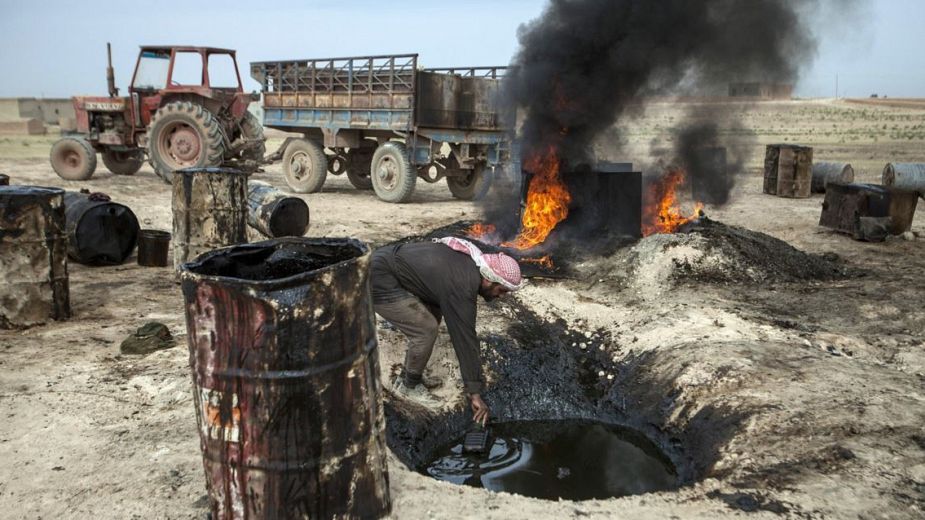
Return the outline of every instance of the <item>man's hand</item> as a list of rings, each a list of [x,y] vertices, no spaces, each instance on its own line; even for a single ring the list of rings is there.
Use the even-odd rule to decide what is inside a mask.
[[[488,405],[481,399],[480,394],[470,394],[470,401],[474,416],[474,421],[481,424],[484,427],[487,423],[490,412]]]

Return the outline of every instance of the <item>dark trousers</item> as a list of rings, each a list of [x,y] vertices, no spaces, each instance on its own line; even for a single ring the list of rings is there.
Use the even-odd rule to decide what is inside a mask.
[[[405,359],[404,376],[406,384],[413,386],[421,382],[424,370],[431,356],[437,336],[442,315],[438,307],[426,304],[415,296],[388,303],[374,303],[375,312],[390,322],[408,338],[408,347]]]

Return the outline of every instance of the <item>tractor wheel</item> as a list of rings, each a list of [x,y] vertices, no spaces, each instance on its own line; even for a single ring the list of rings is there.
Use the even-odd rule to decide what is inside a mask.
[[[148,153],[151,164],[158,176],[168,183],[172,181],[174,171],[186,168],[218,166],[222,164],[225,149],[222,132],[218,120],[207,110],[200,105],[186,101],[169,103],[159,109],[152,118],[148,133]]]
[[[50,161],[53,169],[62,179],[75,181],[90,179],[96,168],[97,162],[96,152],[86,140],[80,137],[64,137],[53,143],[50,154]]]
[[[241,135],[248,140],[261,140],[260,144],[251,148],[247,148],[242,154],[242,158],[259,161],[263,159],[266,154],[266,144],[263,127],[257,118],[250,112],[246,112],[240,123]]]
[[[347,152],[347,176],[350,183],[358,190],[371,190],[373,186],[370,173],[374,150],[359,148],[357,149],[352,149]]]
[[[321,190],[327,175],[327,158],[322,147],[315,142],[307,139],[298,139],[292,141],[286,148],[283,158],[282,166],[288,186],[296,193],[313,193]]]
[[[107,148],[102,151],[102,161],[109,171],[117,175],[134,175],[142,167],[144,160],[142,150],[120,151],[111,150]]]
[[[373,156],[371,170],[371,177],[374,191],[381,200],[392,203],[400,203],[407,202],[413,194],[417,177],[416,171],[412,166],[406,146],[402,143],[393,141],[385,143],[378,147]]]
[[[459,176],[447,176],[446,179],[450,191],[454,197],[463,200],[479,200],[485,197],[491,186],[493,178],[493,172],[483,164],[479,164],[472,170],[461,170],[467,174]]]

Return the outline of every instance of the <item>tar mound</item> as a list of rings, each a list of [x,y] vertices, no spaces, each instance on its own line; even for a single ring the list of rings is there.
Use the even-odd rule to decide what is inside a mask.
[[[658,293],[687,281],[725,284],[790,282],[805,280],[829,280],[846,277],[848,271],[835,254],[816,255],[801,251],[783,241],[765,234],[703,218],[677,233],[652,235],[644,238],[631,248],[620,251],[614,258],[627,269],[626,278],[631,287],[643,293]]]

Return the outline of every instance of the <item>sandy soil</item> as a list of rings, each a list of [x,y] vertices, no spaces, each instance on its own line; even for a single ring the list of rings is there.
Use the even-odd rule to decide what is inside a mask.
[[[816,101],[764,103],[745,113],[755,144],[748,173],[739,177],[733,201],[722,208],[706,208],[711,218],[769,234],[811,253],[832,252],[863,274],[838,280],[757,284],[670,282],[650,272],[630,279],[614,257],[576,266],[576,279],[534,282],[515,299],[543,317],[564,319],[574,331],[608,331],[613,373],[631,373],[633,381],[616,381],[626,389],[625,412],[637,414],[665,432],[714,438],[715,449],[696,483],[676,491],[601,501],[551,502],[439,483],[412,471],[392,456],[389,467],[394,518],[713,518],[726,516],[826,518],[921,518],[925,513],[925,341],[925,220],[920,213],[912,226],[917,236],[874,244],[861,243],[817,227],[821,198],[791,200],[762,195],[760,171],[764,143],[788,140],[816,146],[815,160],[849,160],[862,181],[876,182],[885,162],[925,161],[925,110]],[[133,258],[123,266],[97,269],[70,264],[72,319],[22,331],[0,331],[0,518],[203,518],[207,505],[191,395],[181,296],[170,269],[139,268]],[[444,184],[422,184],[412,204],[389,205],[351,187],[345,177],[330,178],[323,192],[305,196],[311,208],[311,236],[354,236],[376,245],[481,214],[478,205],[453,200]],[[101,167],[90,182],[65,182],[55,176],[47,162],[48,138],[0,138],[0,170],[17,183],[103,190],[134,210],[145,227],[171,229],[169,189],[146,167],[134,177],[115,177]],[[141,357],[119,355],[119,342],[149,319],[164,322],[178,339],[178,347]],[[627,128],[626,149],[644,150],[678,114],[677,106],[661,103]],[[440,393],[449,407],[460,406],[455,360],[444,331],[431,370],[447,380]],[[383,379],[389,381],[404,353],[400,334],[380,331]],[[512,318],[482,306],[479,334],[504,334]],[[284,186],[278,166],[255,178]]]

